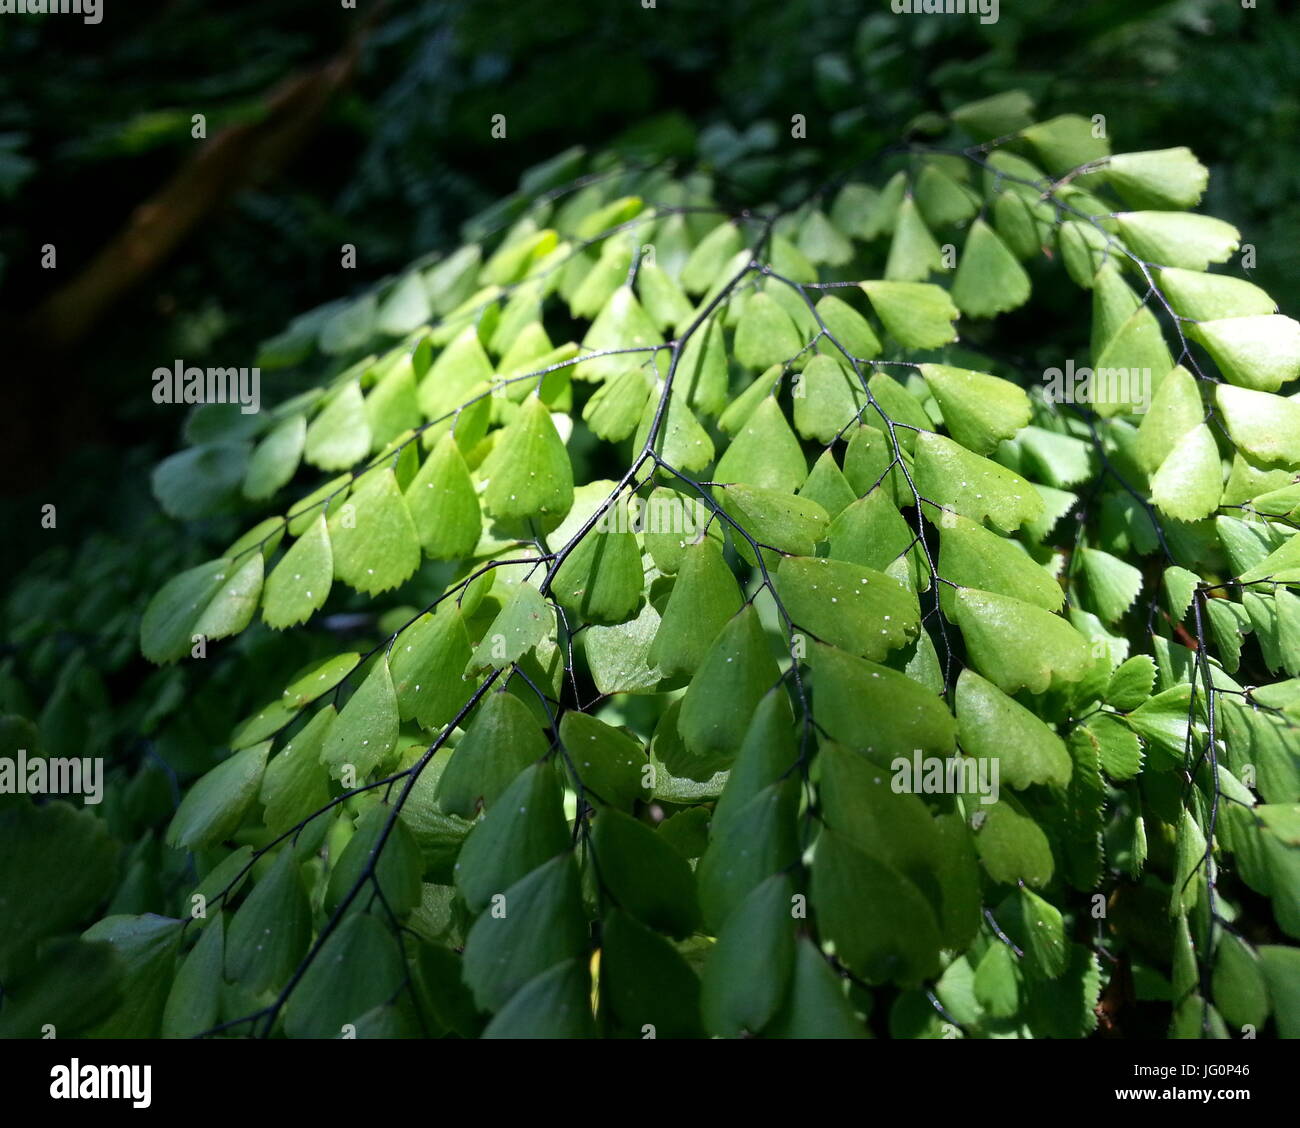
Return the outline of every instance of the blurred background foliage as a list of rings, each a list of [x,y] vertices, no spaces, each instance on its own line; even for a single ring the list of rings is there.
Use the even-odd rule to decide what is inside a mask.
[[[365,290],[424,254],[456,247],[467,224],[516,189],[523,171],[570,147],[706,166],[737,207],[795,195],[932,128],[934,113],[1000,91],[1023,88],[1037,100],[1039,119],[1066,112],[1103,116],[1117,151],[1189,145],[1212,172],[1204,211],[1235,223],[1258,254],[1254,278],[1292,315],[1300,306],[1300,168],[1293,151],[1300,115],[1300,23],[1289,3],[1186,0],[1174,2],[1018,0],[987,26],[974,17],[894,16],[886,1],[798,0],[641,0],[442,3],[416,0],[351,10],[314,0],[267,0],[244,6],[189,0],[109,5],[99,26],[68,17],[12,16],[0,20],[0,270],[8,400],[1,440],[4,601],[0,608],[0,734],[6,747],[108,757],[112,787],[103,814],[127,849],[110,913],[156,909],[166,880],[157,833],[174,806],[177,779],[204,768],[237,719],[261,703],[262,671],[295,668],[330,646],[320,631],[349,629],[329,619],[286,635],[250,630],[194,678],[183,668],[153,669],[136,652],[139,612],[163,580],[232,541],[245,526],[226,516],[186,523],[183,537],[149,494],[149,468],[177,446],[185,409],[153,404],[151,373],[160,364],[251,365],[261,343],[306,309]],[[191,136],[192,114],[205,114],[209,141],[266,122],[268,94],[325,73],[338,80],[292,146],[230,172],[233,191],[199,218],[186,241],[109,304],[79,340],[57,340],[42,312],[203,144]],[[1071,287],[1033,312],[1007,324],[1028,343],[1054,339],[1058,357],[1088,325]],[[284,375],[264,372],[263,402],[285,398]],[[341,269],[342,244],[357,247],[356,270]],[[42,247],[57,246],[57,270],[41,269]],[[506,114],[507,138],[491,138],[492,115]],[[41,528],[44,504],[57,505],[57,527]],[[791,137],[792,115],[805,115],[807,138]]]

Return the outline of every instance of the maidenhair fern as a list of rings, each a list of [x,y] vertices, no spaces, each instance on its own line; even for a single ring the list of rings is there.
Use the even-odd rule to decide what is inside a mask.
[[[473,242],[351,301],[305,315],[262,349],[261,368],[295,368],[311,385],[163,465],[162,500],[242,492],[251,527],[221,555],[167,582],[143,617],[141,647],[158,664],[220,656],[219,639],[359,612],[360,644],[301,670],[266,674],[265,704],[230,733],[228,756],[186,789],[167,840],[196,859],[196,882],[175,894],[174,919],[113,917],[90,931],[151,964],[161,983],[150,1025],[166,1034],[603,1036],[1082,1037],[1142,1001],[1177,1038],[1300,1034],[1300,831],[1300,538],[1300,408],[1284,394],[1300,371],[1300,326],[1236,270],[1237,230],[1196,212],[1208,174],[1186,148],[1114,156],[1082,117],[1031,123],[1015,95],[955,112],[949,149],[908,147],[793,204],[723,208],[709,173],[595,160],[568,186],[538,171]],[[1031,370],[990,318],[1061,317],[1052,372]],[[1075,288],[1064,313],[1027,304],[1062,269]],[[1238,930],[1243,901],[1266,923]]]

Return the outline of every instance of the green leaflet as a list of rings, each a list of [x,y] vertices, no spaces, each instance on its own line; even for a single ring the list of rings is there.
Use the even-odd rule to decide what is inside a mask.
[[[188,792],[170,823],[167,832],[168,844],[184,850],[212,845],[225,839],[240,825],[248,808],[258,793],[270,746],[269,741],[235,753],[201,778]]]
[[[354,488],[348,500],[332,512],[327,523],[333,554],[335,576],[360,592],[374,594],[400,585],[413,574],[420,561],[419,541],[412,518],[392,470],[381,467],[366,474]]]
[[[718,799],[711,822],[711,831],[716,837],[724,834],[751,800],[767,788],[785,778],[795,763],[797,751],[792,726],[793,715],[787,695],[780,686],[767,692],[756,707],[750,720],[740,749],[726,779],[726,785]]]
[[[291,480],[297,469],[304,450],[306,435],[306,424],[304,415],[295,414],[276,426],[257,446],[250,457],[243,484],[243,495],[254,500],[270,497]]]
[[[790,987],[782,1008],[766,1028],[765,1036],[771,1038],[863,1038],[868,1036],[858,1020],[838,978],[820,951],[807,938],[801,938],[797,943]]]
[[[1107,261],[1101,268],[1093,281],[1092,308],[1092,322],[1089,353],[1094,360],[1099,360],[1106,347],[1125,324],[1144,305],[1124,279],[1117,265]]]
[[[354,833],[331,870],[323,903],[327,911],[337,910],[354,888],[360,887],[363,896],[368,880],[372,889],[377,886],[390,910],[397,916],[403,916],[420,903],[423,862],[418,844],[402,817],[385,804],[379,803],[369,808],[357,822]]]
[[[938,161],[930,161],[925,164],[916,180],[915,193],[916,201],[927,222],[934,227],[944,227],[963,223],[976,215],[979,205],[978,197],[945,170]]]
[[[702,293],[713,286],[729,261],[744,247],[739,227],[731,223],[722,223],[712,229],[691,252],[682,269],[680,279],[682,286],[690,293]]]
[[[776,663],[754,607],[751,603],[731,618],[717,635],[704,657],[683,699],[679,724],[680,733],[691,753],[702,763],[725,767],[740,745],[754,707],[779,676]]]
[[[610,441],[621,441],[633,433],[644,413],[651,391],[643,367],[631,367],[611,377],[597,390],[584,408],[583,419],[597,436]]]
[[[669,941],[620,910],[612,910],[603,923],[600,962],[602,994],[617,1036],[642,1038],[652,1033],[655,1038],[698,1037],[700,1033],[700,982],[695,972]]]
[[[114,950],[123,973],[120,980],[122,1002],[112,1013],[84,1029],[84,1036],[91,1038],[156,1038],[160,1029],[169,988],[172,981],[182,927],[180,921],[150,914],[139,915],[115,914],[104,918],[81,934],[84,941],[107,943]]]
[[[670,397],[652,448],[675,468],[689,473],[701,470],[714,459],[714,445],[708,433],[687,405],[685,397],[675,390]],[[634,448],[641,449],[647,445],[658,407],[657,397],[650,397],[643,412],[633,444]]]
[[[1011,438],[1031,420],[1029,400],[1023,390],[1005,380],[983,373],[941,365],[923,364],[919,369],[944,415],[945,425],[954,440],[979,454],[989,454],[1002,440]]]
[[[813,263],[823,263],[829,265],[842,265],[850,261],[853,251],[851,242],[838,230],[834,227],[825,213],[819,209],[814,209],[805,221],[799,234],[798,249]]]
[[[224,918],[219,917],[205,930],[178,969],[164,1008],[160,1033],[163,1038],[186,1038],[198,1035],[217,1025],[224,982]]]
[[[977,141],[984,141],[1016,132],[1032,124],[1033,100],[1022,90],[1011,90],[960,105],[951,111],[952,120]]]
[[[808,630],[813,636],[856,655],[880,662],[890,650],[905,645],[919,630],[920,610],[913,590],[889,575],[851,563],[805,557],[790,557],[783,560],[775,579],[777,591],[796,626]]]
[[[868,387],[874,402],[871,408],[862,412],[862,422],[886,434],[890,429],[885,421],[885,416],[895,424],[894,435],[901,450],[913,454],[917,432],[933,429],[933,421],[921,405],[918,396],[880,369],[868,379]]]
[[[491,668],[501,669],[519,660],[551,635],[555,627],[555,615],[535,586],[525,581],[514,586],[513,594],[489,627],[470,659],[465,672],[472,673]]]
[[[818,269],[801,248],[783,235],[774,230],[770,245],[771,264],[776,272],[792,281],[799,283],[807,283],[817,281]],[[827,237],[833,241],[836,235],[832,234]],[[793,222],[788,229],[793,233]]]
[[[377,917],[355,912],[348,916],[326,942],[318,958],[310,967],[296,990],[291,995],[284,1011],[285,1031],[291,1037],[340,1037],[345,1033],[344,1026],[357,1024],[364,1014],[396,994],[402,983],[405,971],[400,949],[386,925]]]
[[[553,590],[558,604],[589,622],[623,622],[634,614],[640,602],[644,583],[641,554],[632,532],[609,532],[597,531],[588,535],[562,564],[555,575]]]
[[[676,388],[685,392],[688,405],[696,412],[707,415],[716,415],[725,407],[728,396],[727,354],[721,320],[716,316],[711,318],[688,339],[680,354],[674,378]]]
[[[614,241],[604,243],[598,259],[569,297],[570,312],[576,317],[592,318],[596,316],[627,278],[632,256],[631,249]],[[639,287],[641,298],[645,301],[644,287]]]
[[[266,580],[263,601],[263,617],[268,625],[276,629],[283,629],[305,621],[325,603],[333,583],[334,567],[332,547],[325,516],[321,514],[309,528],[293,544]]]
[[[424,614],[398,635],[390,653],[389,664],[401,721],[414,719],[427,728],[435,728],[448,722],[469,699],[475,687],[462,675],[472,652],[462,613],[453,605],[443,605],[435,615]]]
[[[1169,372],[1154,393],[1149,410],[1144,416],[1139,428],[1136,452],[1139,462],[1148,473],[1154,473],[1172,452],[1179,440],[1203,421],[1205,412],[1195,379],[1184,367],[1178,366]]]
[[[832,739],[863,752],[878,764],[890,763],[897,755],[910,757],[914,750],[939,755],[953,752],[957,727],[943,701],[906,675],[814,641],[808,647],[818,721]]]
[[[770,488],[738,484],[717,487],[718,500],[723,509],[750,534],[760,547],[767,547],[780,552],[811,556],[816,543],[824,534],[829,522],[827,512],[814,501]],[[747,560],[753,560],[752,547],[739,535],[733,537],[738,551]]]
[[[679,570],[687,548],[707,536],[722,546],[724,522],[715,517],[709,506],[700,497],[689,497],[660,486],[639,503],[638,522],[643,529],[644,544],[656,567],[663,573],[672,574]]]
[[[1186,147],[1114,155],[1105,166],[1106,177],[1133,206],[1160,208],[1191,208],[1199,202],[1208,182],[1208,171]]]
[[[1099,414],[1109,416],[1144,410],[1151,396],[1151,386],[1160,382],[1173,366],[1173,361],[1165,344],[1154,314],[1148,306],[1141,306],[1121,323],[1095,358],[1095,368],[1091,383],[1091,398]]]
[[[259,549],[264,561],[272,557],[282,541],[287,523],[280,517],[269,517],[251,528],[235,541],[224,553],[225,557],[242,561],[245,554]]]
[[[1016,449],[1024,455],[1024,469],[1044,479],[1049,487],[1068,487],[1078,484],[1094,473],[1095,462],[1094,453],[1088,443],[1072,436],[1030,425],[1022,429],[1013,440],[999,448],[999,456],[1007,457]],[[1036,489],[1050,497],[1053,491],[1035,482]]]
[[[736,358],[747,367],[762,370],[774,364],[783,364],[793,359],[805,344],[791,318],[774,299],[763,291],[751,296],[746,302],[737,327],[734,347]]]
[[[182,573],[163,586],[150,602],[141,620],[140,633],[141,650],[149,660],[159,663],[173,662],[186,655],[199,640],[216,640],[242,631],[250,622],[263,586],[263,564],[261,553],[252,553],[239,561],[224,559],[214,560]]]
[[[938,975],[940,938],[933,912],[916,886],[888,866],[869,857],[832,830],[823,831],[814,859],[811,901],[825,934],[834,941],[838,957],[868,982],[889,981],[911,985]],[[870,911],[873,904],[889,904],[892,910],[887,914]]]
[[[329,506],[336,503],[341,505],[350,491],[350,479],[348,475],[343,475],[326,483],[299,501],[290,506],[287,512],[287,531],[292,536],[301,536],[315,521],[322,511],[327,512]]]
[[[1263,1025],[1269,1014],[1270,1002],[1262,968],[1258,956],[1241,940],[1229,934],[1220,937],[1215,961],[1212,992],[1215,1004],[1228,1023],[1239,1027]]]
[[[350,767],[354,784],[363,780],[396,749],[399,723],[399,713],[388,661],[382,658],[375,661],[369,672],[328,730],[321,753],[321,761],[328,765],[334,778],[345,778]]]
[[[1177,763],[1181,766],[1185,752],[1191,687],[1185,683],[1172,687],[1156,695],[1125,716],[1124,722],[1149,744],[1162,752],[1164,764]]]
[[[0,1019],[0,1033],[7,1038],[21,1037],[40,1038],[49,1035],[50,1030],[79,1033],[94,1026],[118,1009],[122,1001],[122,983],[125,971],[121,958],[109,943],[57,938],[48,943],[40,966],[8,990],[5,1012]]]
[[[904,198],[898,210],[896,223],[884,272],[885,279],[892,282],[921,283],[933,272],[943,268],[941,251],[910,195]]]
[[[923,434],[918,437],[914,476],[917,488],[922,496],[940,506],[952,508],[959,514],[977,522],[987,519],[1001,531],[1010,532],[1040,516],[1045,508],[1039,493],[1019,475],[970,451],[946,438],[935,434]]]
[[[689,326],[694,313],[693,308],[683,292],[668,274],[654,262],[641,262],[637,275],[637,291],[643,308],[659,330],[666,331]]]
[[[1028,300],[1031,290],[1030,279],[1006,243],[981,219],[975,219],[959,260],[952,288],[953,301],[962,312],[972,317],[989,317],[1018,308]]]
[[[889,335],[907,348],[935,348],[957,339],[953,323],[960,313],[942,287],[920,282],[876,281],[860,283]]]
[[[476,817],[480,809],[490,808],[522,771],[548,753],[548,744],[527,707],[510,692],[490,692],[477,710],[438,781],[437,802],[442,811],[469,819]]]
[[[521,771],[501,794],[499,802],[480,819],[466,840],[456,864],[456,883],[472,912],[479,912],[508,887],[567,848],[569,839],[555,776],[544,763],[535,763]]]
[[[1190,327],[1188,334],[1203,344],[1230,383],[1259,391],[1275,391],[1300,373],[1300,322],[1280,315],[1262,315],[1201,322]]]
[[[885,571],[908,550],[914,540],[912,532],[887,493],[882,489],[875,489],[846,507],[834,520],[826,534],[831,558],[855,563],[879,571]]]
[[[1116,216],[1120,231],[1129,247],[1146,261],[1158,265],[1202,271],[1212,262],[1224,262],[1239,245],[1239,232],[1229,223],[1207,216],[1178,212],[1152,211],[1123,212]]]
[[[484,505],[493,516],[503,520],[519,520],[535,517],[554,524],[566,514],[573,501],[573,476],[568,454],[545,405],[536,397],[529,397],[521,406],[518,416],[503,432],[483,469],[489,480],[483,496]]]
[[[355,465],[370,452],[372,444],[370,429],[359,384],[355,381],[349,381],[342,386],[310,424],[305,435],[304,459],[313,465],[325,470],[343,470]]]
[[[958,679],[956,693],[957,740],[968,755],[999,759],[1001,779],[1012,788],[1023,789],[1039,782],[1065,786],[1071,774],[1071,762],[1063,741],[1043,721],[988,681],[969,670],[964,670]]]
[[[157,466],[152,475],[153,494],[165,512],[174,519],[188,520],[209,516],[230,509],[245,476],[249,458],[248,444],[241,442],[218,442],[199,445],[172,455]]]
[[[337,716],[334,707],[326,704],[267,764],[260,788],[260,798],[265,808],[265,822],[270,831],[280,833],[296,825],[322,807],[329,798],[328,775],[320,760],[326,734]]]
[[[1109,242],[1105,233],[1088,222],[1070,219],[1060,225],[1058,240],[1063,260],[1070,278],[1083,289],[1092,288],[1099,271],[1104,267],[1110,255]]]
[[[1276,305],[1266,292],[1246,281],[1231,277],[1175,268],[1164,268],[1159,273],[1160,284],[1174,309],[1179,315],[1198,321],[1211,321],[1219,319],[1271,314],[1275,311]]]
[[[1106,701],[1119,710],[1126,711],[1138,707],[1151,695],[1155,684],[1156,670],[1154,661],[1147,655],[1136,655],[1120,665],[1111,676],[1104,695]]]
[[[795,960],[795,935],[793,918],[794,888],[788,876],[777,874],[760,883],[727,920],[707,961],[702,981],[700,1003],[706,1029],[714,1037],[733,1037],[761,1031],[780,1007]]]
[[[1121,618],[1133,604],[1142,588],[1142,575],[1138,568],[1101,550],[1086,547],[1080,550],[1081,570],[1086,583],[1090,606],[1105,623],[1113,623]]]
[[[588,929],[581,899],[577,869],[572,854],[563,851],[500,891],[496,906],[480,915],[466,936],[463,975],[480,1010],[499,1010],[531,979],[562,962],[584,954],[588,941]]]
[[[419,425],[423,420],[418,404],[414,372],[409,355],[404,355],[396,368],[382,376],[366,398],[365,404],[372,441],[372,450],[381,450],[400,436]]]
[[[737,483],[790,493],[798,489],[807,476],[807,465],[798,442],[783,412],[775,399],[768,396],[751,413],[718,462],[714,475],[716,481],[731,484]]]
[[[467,466],[455,440],[448,434],[440,440],[404,493],[407,508],[424,552],[435,559],[455,559],[472,554],[480,536],[481,520],[478,498]]]
[[[955,599],[955,617],[964,637],[970,658],[978,670],[1004,692],[1010,694],[1024,687],[1033,693],[1042,693],[1055,684],[1078,681],[1086,672],[1091,660],[1087,642],[1065,619],[1019,599],[966,587],[957,593]]]
[[[736,810],[725,826],[714,828],[708,849],[697,866],[698,901],[707,928],[716,935],[750,892],[770,876],[791,866],[800,854],[796,822],[799,795],[797,781],[789,778],[764,788]]]
[[[0,807],[0,840],[7,862],[0,870],[0,896],[6,905],[6,927],[0,934],[0,971],[9,979],[15,978],[37,942],[74,928],[96,908],[118,870],[119,851],[104,822],[85,809],[77,810],[67,803],[55,801],[38,807],[25,803]],[[241,780],[224,779],[205,788],[209,796],[188,804],[187,829],[203,830],[225,815],[222,791],[232,788],[237,796],[242,793]]]
[[[225,947],[225,974],[254,994],[283,986],[305,952],[311,936],[311,910],[292,849],[282,848],[268,872],[258,881],[231,920]],[[205,932],[202,945],[209,935]]]
[[[846,365],[830,356],[816,356],[798,377],[794,392],[794,423],[800,435],[825,443],[832,442],[859,417],[867,400],[861,378]]]
[[[1062,915],[1056,907],[1027,888],[1021,887],[1000,912],[1000,922],[1014,941],[1018,942],[1025,954],[1022,966],[1029,979],[1058,979],[1066,969],[1068,957],[1067,942]]]
[[[683,550],[676,580],[653,643],[647,654],[647,661],[668,677],[681,673],[692,674],[698,669],[714,640],[727,622],[741,609],[742,597],[734,576],[714,541],[707,537]]]
[[[851,486],[858,494],[866,494],[879,485],[885,488],[901,506],[904,499],[911,492],[900,470],[893,469],[896,462],[894,447],[888,434],[873,427],[862,425],[852,430],[844,457],[844,475]]]
[[[849,304],[833,294],[826,294],[815,303],[816,314],[834,340],[852,356],[859,359],[871,359],[879,354],[881,347],[879,340],[867,319]],[[819,342],[818,350],[829,356],[843,356],[838,347],[828,342]]]
[[[1078,115],[1065,114],[1023,129],[1021,136],[1033,146],[1046,169],[1057,175],[1100,160],[1110,155],[1109,143],[1103,137],[1097,137],[1092,122]]]
[[[1183,521],[1195,521],[1210,515],[1218,507],[1223,485],[1223,470],[1218,450],[1209,426],[1198,424],[1178,439],[1151,479],[1151,497],[1160,510],[1170,516]]]
[[[771,366],[751,382],[722,412],[718,420],[718,426],[723,432],[733,435],[738,432],[750,415],[767,397],[777,395],[785,372],[784,365],[777,364]]]
[[[663,342],[653,322],[640,305],[629,286],[623,285],[616,290],[596,317],[581,342],[585,350],[595,353],[607,353],[580,362],[573,370],[574,379],[596,381],[605,379],[629,366],[644,363],[651,355],[651,350]],[[642,350],[633,353],[625,350]]]
[[[552,967],[526,984],[501,1009],[484,1031],[482,1037],[488,1039],[565,1038],[590,1038],[594,1032],[590,1007],[590,982],[588,974],[579,961],[567,960]]]
[[[926,514],[939,522],[940,530],[939,573],[959,587],[975,587],[1023,600],[1049,611],[1059,611],[1065,596],[1058,582],[1015,541],[992,532],[977,523],[950,511]],[[951,611],[956,592],[950,585],[944,585],[940,590],[941,604],[946,616]],[[832,533],[832,550],[836,546]]]
[[[376,312],[376,329],[393,336],[402,336],[423,324],[433,315],[423,279],[417,273],[411,272],[395,284]]]
[[[565,714],[560,726],[560,738],[569,755],[569,762],[579,778],[586,793],[601,803],[624,809],[632,809],[636,800],[649,797],[645,782],[649,762],[641,744],[626,733],[586,714],[570,711]]]
[[[974,994],[981,1007],[993,1018],[1008,1018],[1017,1013],[1021,1005],[1021,985],[1015,957],[1008,945],[998,942],[990,945],[976,967],[973,983]]]
[[[824,745],[819,760],[820,774],[819,793],[826,824],[867,855],[888,866],[915,884],[932,908],[944,945],[958,947],[968,943],[978,927],[978,899],[974,894],[973,858],[967,832],[952,815],[933,820],[922,796],[928,789],[925,776],[917,777],[914,762],[892,761],[887,775],[877,763],[835,744]]]
[[[455,410],[477,385],[491,382],[494,374],[493,367],[484,350],[475,327],[471,325],[459,333],[439,354],[417,388],[418,407],[428,418],[436,418]]]
[[[1021,881],[1031,886],[1045,886],[1054,872],[1054,863],[1049,842],[1040,827],[1009,797],[1004,797],[990,808],[975,838],[980,861],[991,878],[995,881],[1013,885]]]
[[[826,450],[819,458],[799,491],[799,495],[817,503],[831,516],[837,516],[854,502],[856,495],[835,460],[831,450]]]
[[[282,693],[280,704],[293,712],[311,703],[336,686],[355,668],[360,658],[358,654],[345,652],[310,664],[299,670]]]
[[[680,939],[690,934],[699,922],[694,875],[687,861],[649,826],[617,810],[610,808],[601,811],[595,818],[591,846],[600,868],[601,881],[622,908],[645,925]]]
[[[1276,1017],[1279,1036],[1286,1038],[1295,1038],[1300,1031],[1300,1022],[1296,1018],[1296,1004],[1300,999],[1300,950],[1276,945],[1263,945],[1258,950],[1260,965],[1268,990],[1273,1012]]]
[[[1266,466],[1279,465],[1295,467],[1300,464],[1300,406],[1286,398],[1228,384],[1219,384],[1216,389],[1216,399],[1224,424],[1233,443],[1252,460]]]
[[[1267,579],[1277,582],[1291,582],[1300,581],[1300,543],[1292,536],[1253,566],[1242,571],[1239,578],[1244,583]]]

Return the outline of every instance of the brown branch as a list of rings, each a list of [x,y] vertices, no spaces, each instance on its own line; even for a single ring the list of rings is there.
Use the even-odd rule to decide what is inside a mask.
[[[126,224],[72,280],[52,293],[29,317],[28,331],[37,350],[62,352],[79,343],[122,296],[155,271],[196,228],[238,192],[273,176],[297,153],[319,123],[332,98],[353,78],[365,32],[364,26],[338,54],[312,70],[289,77],[267,95],[259,120],[230,125],[213,136],[154,194],[135,209]]]

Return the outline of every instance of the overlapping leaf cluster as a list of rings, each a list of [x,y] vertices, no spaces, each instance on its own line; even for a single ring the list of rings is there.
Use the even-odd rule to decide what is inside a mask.
[[[163,503],[182,516],[197,490],[275,502],[280,512],[159,591],[141,624],[144,654],[167,664],[261,623],[285,631],[337,606],[381,611],[375,644],[287,672],[230,737],[230,755],[188,789],[168,832],[171,846],[194,853],[201,880],[176,917],[111,917],[85,935],[133,977],[139,1025],[171,1034],[559,1036],[1078,1036],[1152,1010],[1173,1036],[1295,1034],[1300,982],[1300,775],[1300,541],[1300,409],[1285,393],[1300,370],[1300,326],[1225,264],[1240,242],[1231,226],[1195,212],[1207,173],[1185,148],[1115,156],[1082,117],[1033,123],[1027,99],[1005,95],[955,112],[951,150],[911,149],[793,206],[725,210],[707,173],[588,164],[572,153],[525,178],[510,226],[351,302],[306,315],[263,350],[262,364],[324,365],[320,386],[167,461],[154,480]],[[1150,374],[1150,383],[1066,403],[997,346],[988,321],[1029,302],[1034,277],[1062,266],[1091,307],[1090,348],[1077,365]],[[913,757],[998,766],[999,794],[895,784]],[[613,478],[574,479],[596,453],[618,468]]]

